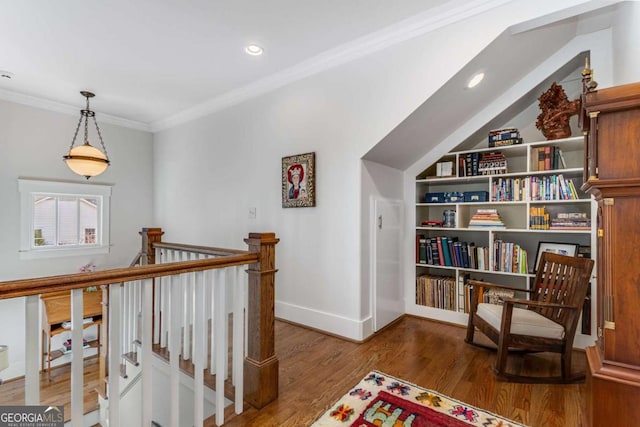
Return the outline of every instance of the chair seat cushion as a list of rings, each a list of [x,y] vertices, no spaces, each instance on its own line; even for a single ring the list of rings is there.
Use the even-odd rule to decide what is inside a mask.
[[[533,311],[525,309],[514,307],[512,317],[511,328],[510,332],[513,334],[534,336],[546,338],[560,339],[564,339],[564,327]],[[477,309],[477,315],[488,323],[497,330],[501,329],[503,305],[484,303],[479,303]]]

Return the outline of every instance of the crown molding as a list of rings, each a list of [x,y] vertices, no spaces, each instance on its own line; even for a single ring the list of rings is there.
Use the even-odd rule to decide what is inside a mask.
[[[77,106],[62,103],[15,92],[0,89],[0,99],[32,107],[65,114],[77,116],[81,108]],[[149,132],[151,132],[151,128],[148,124],[119,117],[103,113],[95,110],[99,115],[99,119],[101,123],[107,123],[123,127]]]
[[[155,132],[174,127],[232,106],[318,73],[368,55],[398,43],[406,41],[506,4],[511,0],[474,0],[459,2],[451,2],[434,8],[381,30],[367,35],[332,49],[284,70],[245,86],[228,92],[222,95],[166,118],[150,123],[151,131]]]

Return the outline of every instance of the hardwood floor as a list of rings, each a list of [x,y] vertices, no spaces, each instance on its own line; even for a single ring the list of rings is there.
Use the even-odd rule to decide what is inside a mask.
[[[260,410],[249,408],[240,416],[233,415],[232,408],[227,407],[225,426],[294,427],[308,426],[355,384],[370,370],[375,369],[530,426],[580,426],[580,415],[584,408],[585,384],[561,385],[509,383],[497,380],[492,371],[495,353],[464,344],[465,329],[427,320],[406,316],[364,343],[358,344],[276,320],[276,352],[280,361],[279,399]],[[42,400],[48,404],[67,404],[64,414],[69,414],[68,367],[53,368],[51,384],[43,377]],[[508,368],[528,374],[553,374],[560,368],[556,355],[528,355],[518,357]],[[0,384],[0,405],[22,403],[23,389],[20,380]],[[98,382],[96,358],[85,360],[85,389],[91,392]],[[585,370],[584,353],[574,351],[574,370]],[[85,409],[98,403],[96,395],[86,394]],[[205,426],[215,426],[213,416],[205,422]]]
[[[70,400],[70,363],[52,368],[50,381],[45,371],[40,373],[40,399],[42,405],[49,405],[53,406],[64,405],[64,409],[65,421],[69,421],[71,413]],[[96,390],[99,382],[98,367],[98,360],[97,356],[87,357],[84,361],[84,414],[98,409],[98,396]],[[24,379],[21,378],[0,384],[0,405],[24,405]]]
[[[280,361],[279,399],[261,410],[249,409],[239,416],[227,417],[225,426],[251,426],[296,427],[309,425],[363,377],[369,370],[376,369],[386,373],[530,426],[580,426],[580,415],[583,410],[585,388],[584,384],[561,385],[509,383],[497,380],[492,370],[496,353],[464,344],[465,329],[432,321],[406,316],[361,345],[283,322],[276,322],[276,352]],[[556,354],[519,356],[509,367],[527,374],[543,375],[560,369]],[[574,351],[574,370],[585,370],[584,353]],[[209,419],[207,426],[214,426],[213,419]]]

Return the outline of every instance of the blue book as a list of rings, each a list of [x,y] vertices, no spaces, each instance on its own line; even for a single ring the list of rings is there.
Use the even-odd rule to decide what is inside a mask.
[[[453,262],[448,242],[448,238],[442,235],[441,239],[442,245],[442,249],[444,260],[444,265],[447,266],[453,266]]]

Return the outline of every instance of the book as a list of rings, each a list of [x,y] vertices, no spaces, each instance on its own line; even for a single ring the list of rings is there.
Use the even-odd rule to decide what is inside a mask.
[[[551,160],[551,151],[552,147],[550,146],[546,146],[544,152],[544,168],[541,170],[550,170],[552,169]]]
[[[492,134],[490,133],[488,137],[489,142],[492,142],[512,139],[516,139],[520,138],[520,133],[517,131],[511,131],[507,130],[502,132]]]
[[[427,264],[427,241],[424,235],[419,240],[419,256],[418,263],[423,264]]]
[[[489,148],[504,146],[515,145],[522,144],[522,138],[512,138],[510,139],[505,139],[501,140],[489,141],[489,145],[488,143]]]
[[[567,164],[565,160],[561,149],[559,148],[558,147],[559,159],[559,166],[560,168],[565,169],[567,168]]]
[[[442,265],[449,266],[453,266],[453,262],[452,255],[449,248],[449,242],[447,237],[443,236],[440,237],[441,240],[442,252],[444,256],[444,264]]]
[[[447,265],[445,261],[445,258],[443,250],[442,238],[443,237],[440,236],[436,237],[437,247],[437,248],[439,256],[439,264],[443,266]]]
[[[429,264],[436,265],[440,265],[441,259],[440,253],[438,248],[437,239],[435,238],[430,238],[429,240],[429,244],[431,247],[432,258],[432,262]]]

